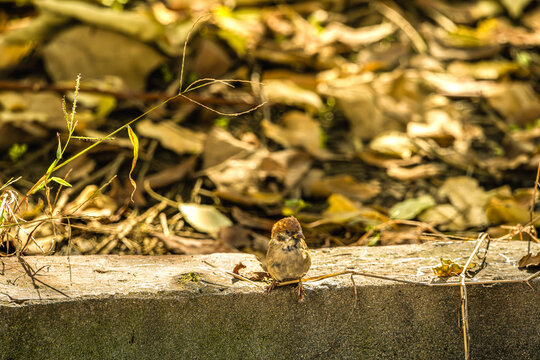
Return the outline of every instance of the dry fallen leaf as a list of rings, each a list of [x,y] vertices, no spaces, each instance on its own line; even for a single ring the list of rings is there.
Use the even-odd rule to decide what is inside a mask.
[[[388,167],[387,172],[388,176],[399,180],[406,181],[412,181],[416,180],[421,179],[433,178],[443,173],[446,168],[443,164],[433,163],[428,164],[424,164],[408,168],[397,166],[392,166]]]
[[[157,123],[155,123],[148,119],[140,120],[136,125],[136,130],[139,135],[157,139],[163,147],[173,151],[178,154],[183,154],[188,153],[193,154],[197,154],[201,153],[203,149],[203,145],[206,135],[178,125],[171,121],[164,121]]]
[[[240,275],[249,280],[254,281],[262,281],[266,278],[268,278],[271,276],[266,272],[262,271],[252,272],[248,272],[245,274],[240,274],[240,270],[246,269],[248,267],[241,262],[234,266],[234,268],[232,272],[235,274]]]
[[[426,71],[422,71],[420,75],[426,86],[432,88],[440,94],[448,96],[473,97],[488,96],[501,93],[505,91],[506,87],[504,84],[492,81],[475,81],[467,78],[459,77],[446,73],[438,73]]]
[[[248,205],[261,204],[274,204],[280,201],[283,195],[283,189],[286,191],[292,189],[302,178],[309,169],[312,162],[308,154],[291,149],[271,153],[265,149],[259,149],[245,159],[236,159],[232,158],[217,166],[210,168],[206,172],[211,181],[217,186],[216,195],[234,202]]]
[[[246,267],[241,261],[240,263],[236,264],[232,272],[235,274],[239,275],[239,270],[246,268]]]
[[[301,146],[314,156],[318,158],[328,158],[332,155],[321,147],[322,144],[323,134],[319,124],[308,114],[298,111],[290,111],[283,115],[282,120],[283,126],[275,124],[265,119],[262,124],[265,134],[270,138],[286,148],[294,146]]]
[[[219,127],[215,126],[208,134],[204,143],[204,148],[202,156],[203,162],[203,168],[206,169],[216,165],[218,165],[233,157],[238,158],[245,157],[253,153],[256,148],[253,144],[237,139],[227,131]]]
[[[531,1],[532,0],[501,0],[500,2],[506,9],[513,19],[519,18],[523,11]]]
[[[302,107],[311,112],[316,112],[322,107],[323,103],[321,99],[317,93],[301,87],[289,80],[281,80],[273,79],[265,82],[263,89],[265,95],[271,103],[273,102]]]
[[[463,217],[461,212],[452,205],[450,204],[441,204],[426,210],[418,216],[418,219],[423,222],[427,223],[433,226],[437,226],[441,230],[459,231],[467,229],[468,225],[466,221]]]
[[[455,139],[459,139],[463,137],[463,129],[460,120],[453,117],[447,112],[439,109],[433,109],[425,113],[425,122],[409,122],[407,125],[407,134],[411,137],[431,138],[439,140],[441,142],[446,138],[450,138],[449,144]]]
[[[332,22],[326,26],[320,35],[320,40],[326,44],[334,42],[339,42],[344,44],[355,50],[359,50],[363,46],[377,42],[394,33],[397,28],[393,23],[388,22],[384,22],[380,24],[369,26],[365,26],[358,28],[353,28],[338,22]]]
[[[451,204],[459,210],[469,227],[479,226],[483,226],[487,225],[488,221],[485,207],[489,199],[489,194],[478,184],[478,180],[465,176],[448,178],[439,189],[438,195],[443,198],[448,198]]]
[[[372,151],[382,154],[390,156],[397,157],[404,159],[409,159],[416,151],[416,147],[407,135],[403,133],[399,132],[392,132],[384,134],[378,136],[372,140],[369,146]]]
[[[246,52],[254,49],[260,40],[264,33],[264,24],[260,21],[261,13],[260,9],[254,7],[249,9],[245,9],[242,11],[234,11],[230,8],[226,6],[217,6],[213,11],[213,19],[220,30],[216,33],[226,41],[235,50],[238,55],[244,55]]]
[[[354,149],[359,152],[362,148],[362,142],[371,139],[385,131],[397,130],[401,130],[403,126],[400,122],[393,118],[384,114],[383,110],[379,104],[380,95],[378,89],[375,89],[374,78],[373,74],[364,74],[360,76],[352,76],[342,79],[336,79],[332,78],[321,80],[318,86],[318,92],[324,95],[335,98],[338,108],[342,111],[349,121],[351,125],[350,137],[353,144]]]
[[[397,204],[392,207],[389,212],[390,218],[395,219],[403,219],[408,220],[413,219],[419,214],[425,210],[430,208],[436,205],[435,201],[431,195],[424,195],[417,198],[408,199]]]
[[[211,234],[217,234],[221,228],[231,226],[232,222],[212,205],[188,204],[184,203],[179,205],[179,208],[184,217],[189,224],[198,231]]]
[[[44,48],[44,59],[46,68],[49,74],[56,82],[63,81],[73,81],[80,72],[87,79],[97,79],[102,80],[111,74],[122,79],[125,89],[134,92],[144,90],[147,76],[161,64],[165,61],[165,57],[148,45],[122,34],[85,25],[78,25],[67,29],[53,38]],[[57,3],[58,7],[68,6],[66,2],[48,1],[43,3]],[[125,12],[108,10],[113,13],[122,14]],[[150,28],[146,28],[149,34]],[[79,3],[74,1],[68,3]],[[120,52],[116,50],[124,49]]]
[[[0,123],[9,123],[15,126],[28,130],[27,123],[37,123],[40,127],[54,129],[63,129],[66,125],[65,119],[62,110],[62,101],[61,96],[52,92],[42,92],[38,93],[28,92],[24,92],[17,94],[10,92],[2,92],[0,95]],[[39,135],[35,130],[32,135]],[[43,135],[47,135],[45,130]]]
[[[500,78],[524,69],[520,65],[514,62],[503,60],[499,60],[497,61],[481,61],[476,63],[472,63],[460,61],[455,61],[448,66],[448,72],[457,75],[465,75],[477,79],[492,80],[496,80]]]
[[[311,223],[310,226],[313,227],[324,224],[341,224],[361,222],[366,222],[371,224],[375,224],[386,221],[389,219],[373,209],[359,205],[344,196],[340,194],[331,194],[327,200],[329,206],[323,213],[323,217],[321,220]]]
[[[511,198],[504,198],[492,197],[486,207],[486,214],[487,218],[491,224],[507,224],[511,225],[520,224],[524,224],[528,222],[530,218],[528,206],[520,203]]]
[[[10,44],[5,41],[0,41],[0,53],[2,53],[2,57],[0,59],[0,69],[4,70],[14,66],[18,64],[20,60],[30,53],[31,50],[35,47],[35,43],[33,41],[29,41],[25,43],[17,44]]]
[[[540,252],[539,252],[534,256],[533,257],[532,253],[527,254],[520,259],[518,263],[518,267],[521,268],[526,268],[539,267],[540,265]]]
[[[381,186],[378,181],[374,180],[367,182],[357,182],[352,176],[344,174],[331,176],[315,179],[308,185],[306,190],[310,196],[322,197],[326,197],[334,193],[340,194],[352,199],[362,201],[367,201],[372,199],[378,195],[381,191]]]
[[[108,218],[112,216],[118,207],[117,203],[109,196],[101,193],[96,185],[88,185],[82,190],[74,200],[70,202],[62,209],[62,213],[72,216],[86,217],[90,217],[94,219],[101,218]],[[65,200],[62,195],[58,203],[59,208]]]

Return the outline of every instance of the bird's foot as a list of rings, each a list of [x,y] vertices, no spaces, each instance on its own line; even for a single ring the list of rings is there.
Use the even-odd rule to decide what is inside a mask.
[[[301,279],[300,278],[298,284],[297,289],[298,301],[301,302],[302,302],[306,293]]]
[[[267,293],[269,294],[272,290],[276,288],[278,283],[276,280],[272,279],[272,281],[268,286],[266,289]]]

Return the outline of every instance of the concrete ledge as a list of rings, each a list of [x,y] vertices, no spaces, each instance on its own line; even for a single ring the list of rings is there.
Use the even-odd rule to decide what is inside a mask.
[[[66,294],[69,298],[42,285],[36,290],[16,258],[3,258],[0,267],[0,359],[371,359],[454,359],[464,357],[460,321],[459,287],[428,287],[355,276],[359,299],[354,304],[354,290],[349,275],[306,284],[307,295],[304,303],[298,303],[292,287],[279,288],[268,296],[260,287],[236,280],[203,262],[207,261],[229,271],[241,260],[251,272],[260,270],[260,264],[253,256],[242,254],[215,254],[204,256],[173,256],[151,257],[127,256],[71,256],[71,281],[67,257],[25,257],[26,261],[35,269],[40,269],[37,278]],[[538,359],[540,346],[540,302],[539,281],[533,280],[533,290],[524,284],[514,283],[488,287],[468,286],[472,359]],[[435,278],[430,267],[437,265],[441,256],[464,262],[474,247],[473,243],[432,243],[421,245],[393,246],[373,248],[338,248],[313,251],[313,265],[308,277],[350,269],[420,281],[428,281]],[[516,261],[525,253],[525,243],[494,242],[490,245],[487,268],[478,275],[477,279],[509,279],[524,278],[529,274],[516,268]],[[180,283],[179,276],[191,272],[201,273],[201,281]]]

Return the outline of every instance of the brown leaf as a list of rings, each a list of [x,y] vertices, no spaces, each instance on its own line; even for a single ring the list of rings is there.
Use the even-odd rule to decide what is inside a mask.
[[[499,91],[490,94],[487,100],[490,105],[499,113],[509,121],[514,122],[520,116],[522,116],[524,110],[534,111],[534,108],[538,108],[540,105],[540,99],[531,85],[526,83],[516,82],[510,82],[508,83],[501,83],[499,86]]]
[[[465,48],[445,47],[438,43],[438,41],[430,41],[429,44],[430,51],[434,57],[440,60],[475,60],[488,58],[496,55],[504,48],[500,45],[496,44],[491,44],[470,48]]]
[[[95,185],[88,185],[81,191],[75,199],[64,207],[63,212],[65,214],[80,216],[82,217],[87,216],[91,216],[95,219],[99,217],[107,219],[111,217],[115,212],[118,206],[111,196],[102,194],[98,187]]]
[[[513,225],[518,224],[524,224],[528,222],[530,218],[528,204],[522,204],[514,199],[512,198],[504,198],[492,197],[486,207],[486,214],[487,218],[491,224],[508,224]]]
[[[209,133],[204,144],[204,148],[202,156],[203,160],[203,168],[205,169],[224,163],[225,161],[234,157],[244,157],[252,153],[256,148],[251,144],[237,139],[225,130],[215,126]]]
[[[416,2],[419,6],[427,11],[434,11],[439,12],[450,19],[452,21],[456,23],[470,25],[483,18],[494,17],[504,11],[499,3],[500,2],[487,1],[450,3],[450,2],[435,0],[417,0]]]
[[[377,42],[394,33],[397,28],[393,23],[385,22],[376,25],[359,27],[353,28],[338,22],[332,22],[325,27],[323,32],[320,35],[321,41],[326,44],[334,42],[339,42],[344,44],[355,50],[359,49],[363,46]]]
[[[534,256],[533,257],[532,253],[529,253],[524,256],[519,260],[518,265],[519,268],[526,268],[539,267],[540,265],[540,252],[539,252]]]
[[[300,181],[311,165],[312,161],[307,154],[290,149],[271,153],[264,149],[260,149],[244,159],[230,159],[218,166],[208,169],[206,173],[217,188],[215,194],[220,197],[240,204],[251,205],[257,205],[274,204],[280,201],[283,195],[279,190],[290,190]]]
[[[376,196],[381,192],[381,188],[380,183],[376,181],[364,182],[357,182],[354,178],[349,175],[343,174],[321,178],[323,179],[313,181],[309,187],[308,191],[311,196],[327,197],[334,193],[340,194],[352,199],[362,201],[367,201],[374,198]]]
[[[458,77],[445,73],[437,73],[425,71],[421,71],[420,75],[426,86],[432,88],[440,94],[447,96],[472,97],[490,96],[494,94],[500,93],[505,91],[507,87],[503,84],[498,82],[482,80],[478,81],[471,80],[466,78]]]
[[[263,88],[264,93],[270,102],[283,103],[288,105],[302,107],[311,112],[317,112],[323,105],[321,98],[316,92],[305,89],[297,85],[293,82],[289,80],[268,80]]]
[[[417,150],[416,147],[410,138],[404,133],[396,131],[392,131],[381,134],[377,136],[370,142],[369,146],[370,150],[380,154],[403,159],[410,159]]]
[[[237,264],[236,264],[233,270],[234,275],[235,274],[238,274],[239,276],[239,270],[246,268],[246,266],[241,262]]]
[[[218,190],[213,193],[217,196],[221,198],[235,203],[244,205],[248,206],[259,205],[274,205],[280,202],[283,196],[279,193],[267,193],[259,192],[244,194],[232,191],[222,190]]]
[[[200,154],[203,150],[203,144],[207,135],[178,125],[172,121],[162,121],[158,123],[155,123],[148,119],[143,119],[137,123],[136,128],[138,133],[142,136],[153,138],[158,140],[162,146],[178,154],[183,154],[187,153],[192,154]]]
[[[361,152],[360,157],[363,161],[369,165],[376,167],[385,168],[390,168],[395,166],[402,167],[410,166],[420,164],[422,160],[422,157],[418,155],[415,155],[408,159],[392,158],[383,155],[377,154],[369,150]]]
[[[239,271],[248,268],[241,261],[240,263],[236,264],[232,272],[235,274],[240,275],[252,281],[262,281],[266,278],[270,277],[268,273],[263,271],[255,272],[248,272],[245,274],[240,274]]]
[[[147,75],[165,61],[165,57],[150,46],[146,44],[119,33],[85,25],[78,25],[69,28],[54,37],[43,49],[45,65],[49,74],[56,82],[65,81],[72,81],[78,73],[82,73],[86,79],[103,79],[112,74],[122,79],[123,87],[133,92],[144,90]],[[47,5],[54,4],[59,8],[66,9],[67,4],[61,4],[54,1],[48,1]],[[140,29],[142,34],[151,34],[153,26],[145,26],[144,31]],[[69,6],[77,4],[83,6],[88,6],[80,2],[73,1]],[[109,10],[110,14],[123,14],[128,13]],[[117,21],[110,23],[108,27],[113,24],[127,24]],[[124,49],[129,51],[118,52],[117,49]],[[45,2],[39,5],[43,6]]]
[[[318,158],[325,159],[332,157],[330,153],[321,147],[323,133],[318,122],[314,118],[307,114],[299,111],[294,110],[286,113],[282,116],[282,125],[275,124],[265,119],[262,123],[263,130],[268,137],[280,144],[286,148],[293,147],[302,147],[314,156]]]
[[[420,165],[410,168],[405,168],[397,166],[392,167],[388,168],[387,173],[391,177],[404,181],[409,181],[421,179],[431,178],[435,177],[444,172],[447,167],[443,164],[437,164],[433,163],[431,164],[424,164]]]
[[[199,78],[218,78],[227,72],[233,64],[233,61],[224,48],[223,48],[215,42],[203,38],[197,49],[197,54],[193,61],[193,71],[197,74]]]

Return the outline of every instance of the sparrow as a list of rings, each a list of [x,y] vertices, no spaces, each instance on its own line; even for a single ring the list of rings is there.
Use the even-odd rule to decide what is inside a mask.
[[[266,262],[267,270],[273,280],[271,285],[267,289],[269,292],[276,287],[278,282],[293,280],[299,280],[298,285],[298,298],[302,302],[304,292],[301,279],[308,271],[311,265],[311,259],[300,224],[295,217],[291,216],[282,219],[275,223],[272,228],[271,237],[268,247],[266,258]]]

